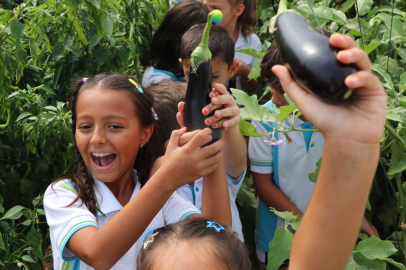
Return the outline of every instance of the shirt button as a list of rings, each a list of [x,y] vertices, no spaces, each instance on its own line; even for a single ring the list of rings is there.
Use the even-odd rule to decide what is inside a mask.
[[[199,190],[198,186],[197,188],[196,186],[196,192],[200,191]]]
[[[314,147],[314,144],[312,142],[311,147]]]

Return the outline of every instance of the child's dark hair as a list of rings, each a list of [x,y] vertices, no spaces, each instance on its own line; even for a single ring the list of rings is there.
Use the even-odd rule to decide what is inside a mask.
[[[179,102],[183,101],[185,98],[187,87],[187,83],[183,82],[177,82],[165,80],[158,83],[154,83],[149,86],[146,90],[153,96],[154,100],[154,109],[158,116],[157,124],[154,132],[157,132],[161,135],[159,144],[162,148],[162,155],[166,154],[165,153],[165,142],[170,139],[172,131],[181,128],[177,121],[176,116],[178,110],[177,106]]]
[[[239,239],[236,233],[232,231],[231,227],[223,226],[224,230],[217,231],[216,228],[208,227],[211,221],[205,218],[200,217],[198,218],[191,218],[156,229],[152,235],[146,239],[144,246],[138,254],[137,263],[137,269],[142,270],[150,270],[154,266],[154,262],[165,250],[173,253],[173,248],[169,245],[175,245],[181,242],[186,242],[191,245],[203,245],[210,254],[222,267],[222,269],[237,270],[244,270],[251,269],[251,265],[246,247]],[[214,222],[213,226],[219,228],[220,224]]]
[[[176,76],[184,77],[182,66],[179,64],[178,60],[180,57],[180,40],[183,34],[195,24],[206,23],[209,10],[207,8],[201,1],[191,0],[183,0],[178,3],[168,11],[154,35],[150,47],[143,56],[140,57],[141,64],[145,66],[153,66],[159,70],[165,70],[171,72]]]
[[[98,88],[100,89],[122,91],[128,93],[134,104],[135,113],[142,128],[148,127],[154,125],[155,120],[151,112],[153,104],[153,97],[147,92],[141,93],[131,81],[129,77],[119,74],[108,75],[104,74],[100,74],[88,79],[85,83],[83,80],[78,81],[75,85],[71,102],[72,120],[72,132],[74,136],[76,132],[77,104],[80,94],[87,89]],[[78,196],[69,206],[80,199],[95,216],[97,212],[97,207],[93,189],[94,181],[93,177],[86,165],[76,146],[77,157],[79,162],[77,173],[64,178],[63,179],[69,178],[75,188],[78,192]],[[148,179],[151,167],[156,159],[159,147],[156,143],[150,142],[143,147],[139,149],[134,165],[134,169],[136,169],[138,174],[140,182],[143,186]],[[154,131],[149,141],[159,141],[159,133]]]
[[[232,6],[236,6],[240,4],[244,4],[245,8],[243,12],[238,18],[237,22],[241,29],[242,34],[245,38],[255,31],[254,30],[257,21],[256,12],[257,0],[229,0]]]
[[[260,65],[261,69],[261,79],[264,81],[272,88],[279,91],[283,91],[279,80],[277,76],[271,70],[274,65],[284,65],[284,64],[281,58],[278,49],[277,44],[274,40],[262,59],[262,61]]]
[[[209,49],[212,54],[212,59],[220,60],[228,65],[228,68],[230,68],[233,62],[234,57],[235,45],[233,40],[230,34],[223,27],[216,25],[212,25],[209,36],[209,42],[208,40]],[[181,45],[181,59],[190,58],[193,51],[196,47],[198,47],[201,41],[204,28],[205,28],[206,24],[200,24],[187,31],[182,38]]]

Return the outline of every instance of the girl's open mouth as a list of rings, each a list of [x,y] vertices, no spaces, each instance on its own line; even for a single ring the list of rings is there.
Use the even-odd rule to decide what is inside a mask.
[[[116,154],[108,153],[91,153],[90,155],[94,163],[98,169],[107,169],[111,167],[115,160],[117,155]]]

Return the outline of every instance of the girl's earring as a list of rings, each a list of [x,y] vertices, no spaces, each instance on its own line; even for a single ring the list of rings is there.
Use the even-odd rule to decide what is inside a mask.
[[[140,147],[142,148],[144,145],[142,142]]]

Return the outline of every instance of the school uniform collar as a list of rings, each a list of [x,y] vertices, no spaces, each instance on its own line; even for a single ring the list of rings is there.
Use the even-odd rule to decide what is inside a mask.
[[[235,44],[235,48],[237,49],[243,46],[248,43],[247,39],[243,37],[241,30],[241,26],[239,29],[239,34],[237,40]]]
[[[105,183],[101,182],[98,180],[93,176],[93,177],[95,181],[94,190],[96,197],[97,201],[97,205],[103,214],[106,214],[112,212],[121,210],[123,207],[118,201],[111,191],[110,190]],[[138,180],[137,172],[133,169],[132,177],[135,184],[135,187],[131,196],[131,200],[138,193],[141,187],[141,185]]]

